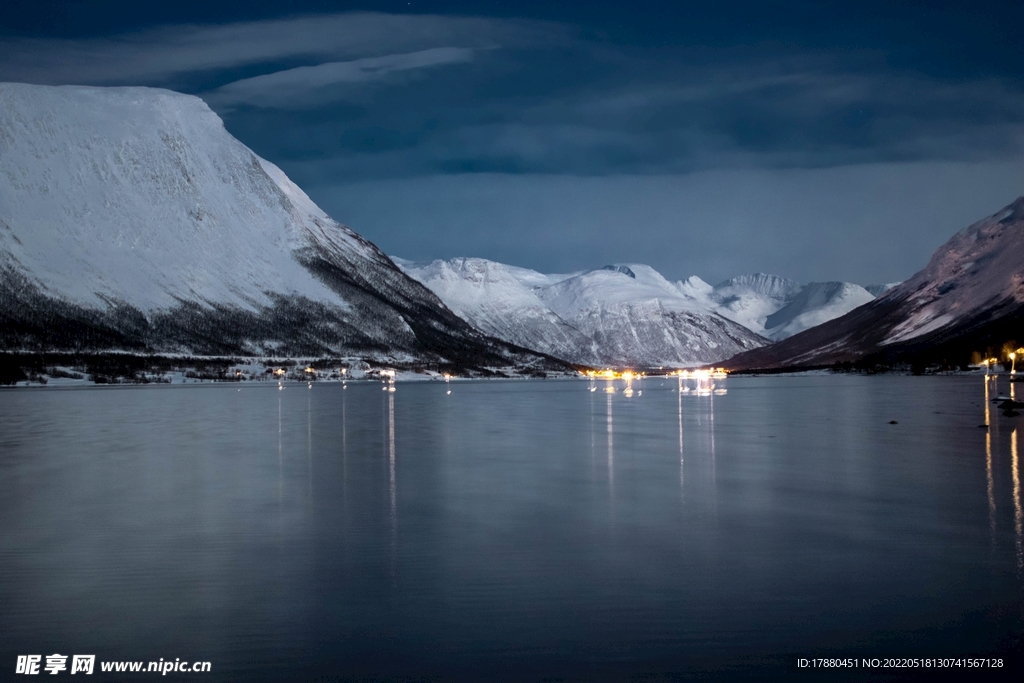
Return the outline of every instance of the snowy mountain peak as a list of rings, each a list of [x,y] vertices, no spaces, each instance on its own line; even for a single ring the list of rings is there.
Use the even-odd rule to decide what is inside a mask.
[[[377,247],[329,217],[277,167],[262,159],[229,134],[219,119],[200,98],[157,89],[0,84],[0,321],[0,348],[31,350],[119,350],[211,354],[331,354],[416,362],[450,362],[487,367],[547,361],[484,337],[448,310],[434,294],[401,272]]]
[[[780,340],[805,329],[844,314],[875,297],[860,286],[842,282],[801,284],[783,277],[762,273],[734,277],[717,285],[706,295],[715,304],[719,313],[772,340]]]
[[[603,270],[615,272],[624,274],[631,278],[635,279],[636,277],[635,273],[627,266],[617,265],[606,265],[601,268]]]
[[[686,295],[695,297],[702,296],[707,296],[713,289],[712,285],[706,282],[699,277],[694,275],[684,280],[680,281],[677,285],[680,290]]]
[[[873,295],[865,289],[856,284],[840,282],[814,282],[806,285],[783,307],[766,318],[765,328],[769,338],[778,339],[788,337],[837,317],[874,299]]]
[[[713,288],[723,295],[736,290],[753,293],[775,298],[783,298],[799,290],[801,285],[794,281],[780,276],[763,273],[750,274],[738,276],[722,282]]]
[[[329,288],[291,257],[292,250],[336,242],[370,256],[350,231],[331,220],[275,166],[259,158],[226,132],[220,120],[200,98],[147,88],[44,87],[0,83],[0,129],[4,163],[0,183],[0,218],[9,228],[0,233],[0,248],[41,286],[76,303],[95,306],[113,300],[141,308],[169,308],[181,301],[231,304],[250,310],[269,303],[267,291],[293,293],[317,300],[333,296]]]

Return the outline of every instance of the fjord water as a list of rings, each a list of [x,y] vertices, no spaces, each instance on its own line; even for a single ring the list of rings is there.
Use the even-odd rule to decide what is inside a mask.
[[[798,657],[881,656],[1001,656],[1012,671],[1024,623],[1020,418],[1005,417],[985,400],[1010,389],[978,377],[792,376],[728,378],[724,394],[679,393],[675,379],[636,380],[628,397],[623,382],[507,381],[400,383],[392,394],[377,384],[224,385],[17,389],[0,391],[0,626],[4,672],[11,675],[17,654],[97,654],[97,660],[210,660],[213,673],[170,676],[214,680],[539,680],[669,679],[698,671],[720,679],[792,677]],[[859,671],[857,679],[897,674]]]

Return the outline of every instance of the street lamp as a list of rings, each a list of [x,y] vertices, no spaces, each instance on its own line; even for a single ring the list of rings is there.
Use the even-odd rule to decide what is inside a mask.
[[[1019,348],[1015,351],[1009,353],[1009,357],[1011,360],[1011,376],[1016,374],[1015,367],[1015,359],[1018,354],[1024,354],[1024,348]]]

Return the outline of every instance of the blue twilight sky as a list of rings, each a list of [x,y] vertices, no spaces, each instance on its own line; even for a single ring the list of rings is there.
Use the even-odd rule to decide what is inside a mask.
[[[416,260],[476,255],[554,273],[620,262],[649,263],[671,279],[696,274],[711,282],[746,272],[771,272],[803,281],[839,279],[867,284],[907,278],[953,233],[1024,193],[1024,3],[859,1],[579,3],[527,2],[221,2],[215,0],[166,2],[6,0],[0,18],[0,80],[51,84],[150,85],[200,95],[223,117],[229,131],[287,172],[319,205],[393,254]]]

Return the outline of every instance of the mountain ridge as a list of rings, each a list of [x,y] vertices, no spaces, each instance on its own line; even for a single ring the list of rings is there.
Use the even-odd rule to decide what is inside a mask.
[[[613,264],[572,273],[549,275],[480,258],[463,257],[419,263],[393,257],[401,268],[435,292],[452,310],[488,334],[576,362],[594,365],[692,366],[726,359],[728,347],[763,345],[770,341],[761,335],[784,334],[841,314],[873,298],[864,288],[848,283],[811,283],[805,286],[783,277],[761,273],[739,276],[713,286],[694,276],[673,284],[654,269],[642,264]],[[785,319],[766,331],[764,321],[789,306]]]
[[[446,307],[434,294],[406,275],[377,247],[323,212],[274,165],[260,158],[225,131],[222,121],[198,98],[158,89],[0,84],[0,152],[5,160],[0,179],[0,347],[8,351],[127,351],[149,353],[360,356],[381,361],[499,367],[516,365],[566,367],[560,362],[482,335]]]
[[[727,361],[726,366],[737,370],[795,368],[846,363],[875,364],[910,363],[919,367],[929,364],[951,367],[966,367],[973,355],[997,355],[1005,344],[1024,339],[1024,195],[1001,210],[959,231],[935,251],[926,266],[906,281],[886,291],[884,295],[843,316],[796,335],[766,349],[743,353]]]

